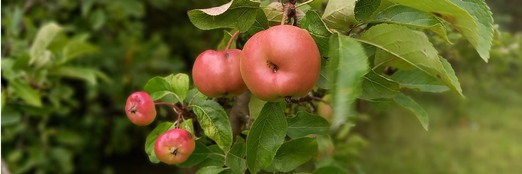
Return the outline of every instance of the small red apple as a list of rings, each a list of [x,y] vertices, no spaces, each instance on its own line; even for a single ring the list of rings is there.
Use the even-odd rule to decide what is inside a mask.
[[[194,138],[191,133],[186,130],[177,128],[175,129],[171,129],[158,136],[155,142],[154,147],[154,152],[158,159],[162,162],[170,165],[179,164],[187,160],[190,155],[191,155],[195,148],[195,142]]]
[[[246,90],[246,87],[241,76],[239,65],[241,57],[241,50],[237,49],[229,49],[221,51],[211,50],[207,50],[198,55],[193,65],[192,74],[195,86],[203,94],[210,97],[215,97],[225,95],[238,95],[242,93]]]
[[[271,101],[278,100],[285,97],[302,97],[308,94],[314,86],[319,75],[320,67],[320,54],[317,45],[307,31],[294,26],[286,25],[278,25],[257,33],[250,38],[244,45],[240,64],[241,74],[246,85],[255,96],[263,100]]]
[[[141,126],[144,126],[150,124],[154,120],[156,116],[156,112],[155,105],[149,94],[148,93],[139,91],[141,92],[135,92],[130,95],[127,99],[126,103],[125,110],[126,115],[130,121],[134,124]]]

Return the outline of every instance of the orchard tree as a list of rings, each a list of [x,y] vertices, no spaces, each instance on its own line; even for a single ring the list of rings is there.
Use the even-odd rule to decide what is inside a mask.
[[[174,74],[164,77],[154,77],[145,84],[143,91],[132,94],[127,101],[126,112],[130,120],[137,125],[147,125],[157,118],[161,118],[155,128],[148,136],[145,143],[145,151],[153,163],[162,162],[184,168],[195,167],[199,173],[246,173],[273,172],[346,173],[347,169],[338,158],[333,158],[332,151],[342,151],[351,147],[337,146],[330,136],[343,137],[353,124],[357,113],[354,106],[356,101],[394,103],[413,112],[424,129],[428,130],[428,117],[425,111],[410,97],[400,90],[405,88],[423,92],[439,92],[450,91],[463,97],[459,82],[452,67],[433,45],[430,39],[439,39],[451,44],[447,36],[447,31],[459,33],[468,40],[484,61],[488,61],[493,35],[493,22],[490,10],[483,0],[338,0],[297,2],[293,0],[282,2],[239,0],[233,0],[221,6],[187,11],[190,21],[201,30],[222,29],[225,35],[216,50],[203,51],[196,59],[192,71],[194,85],[191,89],[189,76],[185,74]],[[156,104],[172,109],[176,116],[171,120],[162,120],[168,117],[156,117],[156,108],[151,103],[151,99]]]

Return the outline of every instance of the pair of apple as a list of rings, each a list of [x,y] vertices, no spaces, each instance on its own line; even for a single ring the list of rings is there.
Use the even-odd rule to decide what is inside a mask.
[[[307,95],[314,86],[319,74],[320,68],[320,55],[316,44],[308,32],[295,26],[285,25],[278,25],[257,33],[250,38],[245,44],[242,51],[238,49],[228,49],[220,51],[211,50],[207,50],[203,52],[197,57],[193,66],[192,73],[194,83],[200,92],[210,97],[214,97],[226,95],[238,95],[244,92],[248,88],[254,96],[267,101],[274,101],[289,97],[301,97]]]
[[[154,152],[159,160],[167,164],[178,164],[187,160],[195,148],[195,140],[191,133],[186,130],[178,128],[171,129],[159,135],[155,141],[154,146]],[[145,126],[153,122],[157,114],[154,102],[148,93],[140,91],[131,94],[127,99],[125,109],[126,114],[128,118],[134,125]]]

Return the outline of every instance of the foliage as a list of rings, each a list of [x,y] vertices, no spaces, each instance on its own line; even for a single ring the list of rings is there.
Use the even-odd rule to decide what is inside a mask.
[[[159,120],[151,127],[144,129],[132,129],[121,112],[125,95],[142,87],[155,100],[172,103],[184,109],[184,120],[176,120],[197,136],[195,153],[185,162],[177,166],[182,168],[195,167],[198,173],[232,173],[283,172],[346,173],[357,169],[351,165],[366,142],[350,130],[362,114],[355,106],[360,103],[380,104],[394,102],[415,114],[423,127],[427,130],[429,118],[423,108],[403,91],[409,89],[425,92],[443,92],[449,90],[454,94],[464,95],[452,65],[445,59],[448,55],[440,51],[457,31],[482,59],[488,62],[494,31],[492,18],[488,6],[481,0],[428,0],[420,2],[409,0],[366,0],[352,1],[329,0],[324,9],[314,4],[297,3],[296,18],[289,20],[310,33],[321,53],[321,75],[311,96],[311,102],[263,102],[251,95],[247,120],[239,134],[234,133],[230,120],[235,101],[225,98],[207,98],[190,85],[189,75],[180,73],[183,69],[201,49],[222,46],[209,44],[203,35],[209,34],[212,38],[224,33],[222,42],[226,42],[234,31],[242,32],[235,46],[241,48],[245,41],[255,33],[268,28],[286,16],[278,2],[263,1],[235,0],[222,4],[202,5],[186,12],[190,21],[197,29],[213,31],[196,31],[191,35],[178,34],[186,30],[195,30],[189,27],[175,27],[177,19],[153,14],[146,9],[154,9],[166,13],[172,8],[188,10],[188,2],[181,2],[175,6],[166,1],[91,1],[45,2],[49,7],[34,7],[33,16],[44,16],[40,18],[23,17],[27,11],[21,8],[23,3],[15,1],[2,11],[7,22],[1,25],[12,30],[3,33],[2,64],[2,94],[6,95],[6,102],[2,102],[2,145],[7,145],[7,163],[19,173],[71,173],[76,170],[73,161],[100,159],[115,152],[125,153],[135,144],[145,144],[145,152],[152,163],[159,163],[150,147],[157,135],[173,127],[172,110],[161,110]],[[325,94],[332,94],[330,105],[333,109],[333,120],[329,122],[316,114],[315,107]],[[129,131],[150,132],[146,138],[129,136]],[[76,157],[106,145],[103,153]],[[97,172],[102,166],[82,164],[86,171]],[[47,22],[50,18],[69,22],[63,25]],[[177,48],[185,52],[178,54],[169,51]],[[82,135],[86,130],[95,130],[90,135]],[[81,18],[72,17],[79,11],[83,14]],[[51,168],[56,161],[60,167]],[[47,11],[56,5],[60,8]],[[160,20],[149,20],[156,17]]]
[[[460,84],[451,65],[438,52],[426,31],[432,31],[438,35],[432,37],[448,41],[447,31],[451,27],[456,28],[471,44],[483,60],[488,61],[493,35],[492,18],[487,6],[481,1],[424,1],[420,3],[413,1],[390,1],[388,6],[380,8],[380,1],[355,1],[343,2],[332,0],[327,3],[322,15],[311,9],[307,9],[304,17],[296,18],[286,13],[281,14],[282,20],[288,15],[289,22],[296,23],[309,32],[317,44],[322,56],[322,75],[317,88],[310,96],[322,98],[321,89],[332,95],[333,120],[330,126],[321,124],[313,125],[305,123],[328,123],[324,118],[312,115],[316,102],[311,102],[311,111],[294,103],[268,102],[250,105],[250,113],[255,116],[245,127],[249,127],[240,135],[232,134],[228,115],[222,107],[228,105],[205,97],[196,91],[191,95],[186,95],[187,89],[180,93],[173,90],[177,85],[188,86],[186,81],[182,84],[166,80],[171,76],[184,76],[179,74],[166,77],[155,77],[146,84],[145,90],[160,100],[170,94],[174,96],[171,102],[192,113],[184,117],[195,117],[203,133],[196,133],[200,140],[206,141],[206,147],[220,147],[219,154],[225,155],[223,159],[213,159],[213,164],[206,163],[204,159],[199,159],[198,172],[224,173],[244,173],[246,168],[252,173],[257,173],[263,170],[269,172],[283,172],[298,171],[315,172],[347,172],[341,167],[343,161],[330,157],[312,160],[313,155],[318,149],[319,139],[322,143],[340,145],[330,139],[320,139],[316,136],[328,136],[321,127],[330,127],[331,132],[336,132],[339,140],[345,140],[349,126],[353,123],[355,111],[352,106],[357,101],[377,102],[392,101],[414,113],[427,131],[429,119],[423,108],[400,89],[407,88],[428,92],[440,92],[448,89],[459,95],[463,96]],[[281,8],[274,8],[273,4],[257,3],[246,0],[233,0],[226,4],[212,8],[189,10],[188,15],[192,23],[200,29],[207,30],[220,28],[238,30],[246,38],[257,32],[259,28],[267,29],[266,25]],[[227,156],[231,155],[230,149],[232,145],[244,150],[235,155],[234,162],[227,162]],[[312,169],[300,168],[303,164],[311,160],[316,162]],[[234,136],[246,137],[246,142],[240,141],[232,142]],[[295,4],[288,2],[283,5],[284,10]],[[188,101],[179,98],[183,95],[192,96]],[[296,124],[305,124],[301,130],[295,128]],[[259,17],[261,8],[267,17]],[[398,74],[393,76],[394,72],[385,72],[390,68]],[[226,30],[224,38],[229,39],[228,35]],[[236,18],[241,13],[241,19]],[[347,151],[353,148],[348,146]]]

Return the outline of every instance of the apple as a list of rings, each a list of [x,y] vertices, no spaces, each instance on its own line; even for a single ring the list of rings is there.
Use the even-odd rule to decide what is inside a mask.
[[[195,86],[203,94],[210,97],[216,97],[226,95],[236,96],[242,93],[246,90],[246,86],[242,79],[239,66],[241,57],[241,50],[237,49],[228,49],[223,51],[207,50],[198,55],[193,65],[192,74]]]
[[[157,158],[162,162],[170,165],[179,164],[187,160],[190,155],[191,155],[195,148],[195,142],[194,138],[191,133],[184,129],[174,128],[176,129],[171,129],[158,136],[155,142],[154,147],[154,152]]]
[[[252,36],[244,45],[240,65],[241,74],[246,85],[253,95],[263,100],[270,101],[280,100],[284,98],[292,97],[296,98],[305,96],[311,91],[318,78],[320,70],[320,54],[317,45],[307,31],[294,26],[286,25],[278,25],[257,33]]]
[[[156,116],[156,111],[154,102],[151,98],[150,95],[145,92],[139,91],[140,92],[135,92],[133,93],[127,98],[125,107],[125,111],[126,115],[131,122],[136,125],[143,126],[147,125],[154,121],[154,120]]]

